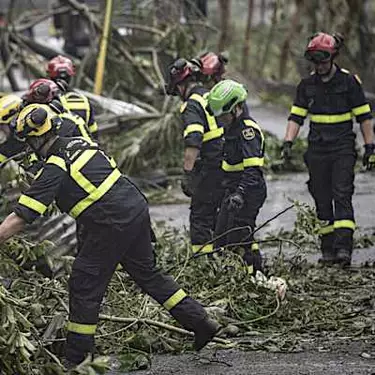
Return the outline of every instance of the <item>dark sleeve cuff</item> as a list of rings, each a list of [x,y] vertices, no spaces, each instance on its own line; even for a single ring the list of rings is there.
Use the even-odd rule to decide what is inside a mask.
[[[26,223],[30,224],[37,219],[40,215],[40,214],[26,207],[19,204],[18,204],[14,207],[13,211],[16,215],[22,218]]]
[[[302,117],[294,114],[290,114],[288,118],[288,121],[293,121],[298,124],[298,125],[303,126],[305,118]]]
[[[373,117],[371,113],[367,113],[365,114],[361,114],[363,115],[356,116],[356,121],[359,123],[361,123],[366,120],[372,119]]]
[[[198,133],[192,133],[185,137],[184,140],[184,144],[185,148],[188,147],[194,147],[200,149],[201,149],[202,144],[203,140],[203,136],[202,134],[197,132]]]

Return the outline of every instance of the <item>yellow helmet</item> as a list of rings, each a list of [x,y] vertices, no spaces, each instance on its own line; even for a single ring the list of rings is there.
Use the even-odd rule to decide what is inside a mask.
[[[11,122],[16,116],[21,107],[22,99],[14,94],[10,94],[0,98],[0,124],[10,124]]]
[[[48,105],[38,104],[30,104],[23,108],[20,113],[19,113],[14,131],[16,136],[22,139],[33,136],[41,136],[45,134],[58,125],[61,121]]]

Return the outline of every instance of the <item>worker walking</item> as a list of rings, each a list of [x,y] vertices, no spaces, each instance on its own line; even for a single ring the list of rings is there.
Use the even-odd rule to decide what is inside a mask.
[[[211,340],[218,330],[218,324],[208,318],[202,306],[186,294],[171,277],[165,275],[156,267],[150,237],[150,221],[146,199],[134,185],[118,170],[115,161],[94,143],[80,138],[71,138],[59,137],[54,130],[53,120],[56,115],[45,105],[31,105],[24,108],[18,116],[15,133],[18,138],[23,139],[45,160],[44,167],[26,192],[20,197],[11,214],[7,216],[0,226],[0,243],[4,242],[22,229],[26,223],[30,223],[44,213],[49,205],[55,200],[61,211],[69,213],[79,223],[83,223],[82,247],[74,262],[69,282],[69,317],[66,347],[66,360],[69,367],[80,363],[88,353],[92,353],[94,349],[94,336],[97,326],[100,305],[108,284],[119,262],[140,287],[168,310],[181,325],[195,334],[195,349],[199,350]]]
[[[264,163],[264,155],[265,145],[263,133],[259,125],[250,117],[245,109],[247,96],[247,91],[243,85],[232,80],[223,80],[213,87],[207,98],[208,106],[208,111],[224,124],[224,155],[222,165],[224,176],[223,184],[225,189],[225,194],[217,221],[215,235],[221,238],[216,242],[215,247],[231,244],[237,246],[241,251],[249,274],[253,275],[262,270],[261,257],[258,246],[253,237],[252,233],[256,225],[256,219],[260,209],[263,205],[267,194],[266,183],[263,176],[262,167]],[[227,236],[222,236],[228,230],[232,232]]]
[[[305,160],[309,173],[308,189],[314,199],[318,217],[322,222],[322,227],[320,231],[321,241],[322,263],[330,265],[336,263],[348,267],[351,263],[353,244],[353,234],[356,226],[354,216],[352,201],[354,190],[354,168],[356,160],[355,141],[352,117],[360,124],[365,146],[363,164],[369,168],[375,165],[375,161],[371,110],[363,91],[360,79],[346,70],[339,67],[334,61],[338,54],[343,41],[342,36],[336,36],[325,33],[317,33],[310,40],[305,51],[305,58],[313,63],[314,69],[309,77],[302,79],[298,86],[296,96],[289,117],[282,152],[282,156],[286,159],[290,159],[293,143],[308,114],[310,118],[310,129],[308,137],[308,148],[305,154]]]
[[[222,198],[223,190],[221,186],[222,172],[220,167],[222,159],[223,129],[213,116],[208,113],[206,109],[207,104],[206,97],[209,91],[198,80],[201,68],[185,59],[178,59],[172,65],[169,70],[167,79],[166,92],[169,95],[179,96],[184,102],[181,106],[180,113],[183,125],[184,150],[184,175],[182,183],[182,191],[191,198],[190,215],[190,233],[193,252],[211,252],[213,248],[212,243],[206,244],[212,238],[219,206]]]

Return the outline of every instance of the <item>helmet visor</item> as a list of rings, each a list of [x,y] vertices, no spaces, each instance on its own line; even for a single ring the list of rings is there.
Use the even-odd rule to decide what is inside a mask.
[[[311,51],[306,51],[305,54],[305,58],[308,60],[313,62],[314,63],[322,63],[330,61],[332,57],[332,55],[331,53],[327,51],[318,50],[315,50]]]

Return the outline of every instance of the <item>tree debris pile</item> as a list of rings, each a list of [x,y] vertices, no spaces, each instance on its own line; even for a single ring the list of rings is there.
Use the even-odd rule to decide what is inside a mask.
[[[308,264],[305,259],[307,253],[313,251],[316,238],[314,233],[315,219],[302,209],[295,232],[284,241],[283,236],[278,238],[279,250],[276,257],[267,261],[267,274],[285,278],[287,285],[285,300],[260,279],[256,280],[248,276],[236,251],[227,249],[210,258],[189,259],[191,255],[186,234],[163,226],[156,227],[158,242],[156,250],[158,264],[171,272],[183,287],[206,306],[208,312],[217,318],[224,327],[221,338],[216,338],[216,344],[226,348],[236,346],[245,350],[294,351],[304,350],[310,344],[344,340],[373,340],[374,329],[375,283],[375,270],[371,267],[348,270],[320,268]],[[67,278],[72,261],[71,257],[61,257],[62,269],[54,279],[45,278],[34,271],[25,270],[22,265],[49,249],[50,243],[35,245],[20,237],[1,248],[0,267],[2,282],[8,289],[0,285],[0,366],[6,374],[61,374],[58,357],[62,352],[65,323],[68,309]],[[113,278],[103,304],[97,334],[97,343],[100,354],[116,357],[117,366],[126,369],[144,368],[150,365],[150,354],[191,350],[191,340],[184,330],[180,329],[164,310],[148,297],[142,294],[125,272],[118,271]],[[283,250],[291,246],[291,240],[298,249],[294,257],[286,257]],[[90,373],[85,363],[80,373]],[[305,242],[303,232],[312,240]],[[105,366],[101,359],[95,366]]]

